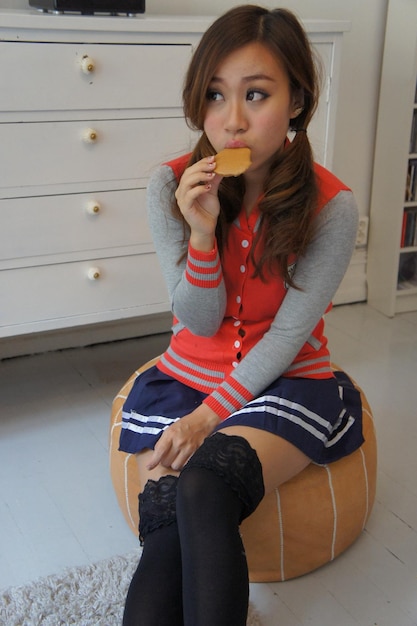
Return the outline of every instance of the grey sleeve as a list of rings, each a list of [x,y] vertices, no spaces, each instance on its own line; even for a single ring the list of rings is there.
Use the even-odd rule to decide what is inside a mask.
[[[294,276],[295,283],[301,290],[290,288],[269,330],[240,363],[231,375],[254,395],[259,393],[289,367],[325,312],[346,272],[352,255],[356,239],[358,216],[356,203],[351,192],[342,191],[324,207],[316,219],[316,233],[304,256],[298,260]]]
[[[170,167],[165,165],[158,168],[154,171],[149,181],[147,192],[147,203],[148,219],[157,255],[167,287],[173,313],[178,320],[194,334],[202,336],[211,336],[215,334],[220,326],[223,319],[226,306],[226,294],[224,281],[216,288],[204,288],[193,285],[185,279],[186,256],[188,248],[188,234],[184,235],[183,223],[172,214],[171,208],[177,184],[174,174]],[[178,261],[185,253],[185,257],[179,264]]]

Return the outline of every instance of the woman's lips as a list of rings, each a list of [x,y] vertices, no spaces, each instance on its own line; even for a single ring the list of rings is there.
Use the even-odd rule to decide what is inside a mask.
[[[229,141],[225,144],[225,148],[231,149],[236,148],[244,148],[248,147],[246,143],[242,142],[243,141],[231,140],[233,141]]]

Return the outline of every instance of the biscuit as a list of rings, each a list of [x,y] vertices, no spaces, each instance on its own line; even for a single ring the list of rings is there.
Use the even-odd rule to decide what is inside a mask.
[[[238,176],[247,170],[251,164],[251,157],[250,149],[246,147],[240,148],[227,148],[219,152],[215,157],[216,167],[214,171],[218,174],[226,177],[229,176]]]

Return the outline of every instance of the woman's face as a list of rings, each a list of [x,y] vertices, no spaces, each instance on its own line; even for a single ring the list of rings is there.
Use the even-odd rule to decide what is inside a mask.
[[[251,149],[252,165],[244,176],[266,177],[273,156],[283,145],[288,131],[290,119],[295,116],[294,112],[299,105],[294,100],[290,88],[288,76],[282,66],[265,46],[259,43],[251,43],[233,52],[217,67],[207,93],[207,106],[204,124],[204,130],[210,142],[217,152],[224,148],[247,147]]]

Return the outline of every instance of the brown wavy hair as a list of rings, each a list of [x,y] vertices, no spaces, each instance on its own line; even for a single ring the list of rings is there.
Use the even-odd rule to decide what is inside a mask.
[[[263,268],[267,266],[270,271],[277,270],[288,285],[295,286],[288,269],[290,256],[303,254],[313,235],[312,217],[317,205],[317,189],[311,145],[305,132],[317,106],[319,87],[318,67],[313,51],[303,27],[293,13],[284,9],[269,10],[256,5],[243,5],[231,9],[213,23],[203,36],[192,58],[185,80],[183,91],[184,114],[189,127],[203,132],[190,158],[190,165],[215,152],[203,130],[207,104],[206,95],[217,67],[229,54],[244,46],[255,42],[263,44],[281,63],[288,75],[291,94],[302,101],[303,110],[290,124],[295,133],[294,139],[282,150],[278,150],[264,184],[264,195],[260,204],[261,222],[252,254],[257,274],[264,279]],[[228,228],[241,210],[245,188],[244,180],[242,176],[235,178],[223,178],[219,190],[221,210],[216,230],[217,242],[221,253],[225,244]],[[261,253],[255,256],[256,245],[262,237],[263,244]]]

